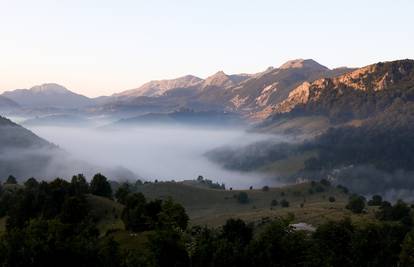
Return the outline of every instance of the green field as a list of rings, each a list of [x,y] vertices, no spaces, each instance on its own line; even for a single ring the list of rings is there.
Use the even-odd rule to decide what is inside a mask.
[[[294,216],[294,222],[306,222],[314,225],[318,225],[328,220],[337,220],[349,216],[356,220],[368,220],[373,218],[373,210],[369,209],[366,214],[360,215],[355,215],[345,208],[349,196],[343,193],[335,187],[324,187],[324,192],[315,192],[311,194],[309,191],[313,188],[310,183],[306,183],[277,188],[270,188],[267,192],[261,189],[245,190],[223,190],[204,188],[193,186],[183,182],[160,182],[146,184],[139,186],[138,190],[144,194],[147,198],[154,199],[158,198],[163,199],[170,197],[184,206],[190,218],[190,224],[196,225],[221,226],[228,218],[240,218],[248,222],[258,222],[264,219],[269,219],[282,216]],[[250,201],[246,204],[240,204],[234,196],[241,192],[247,192]],[[272,200],[276,200],[280,203],[281,199],[286,199],[289,203],[289,207],[282,207],[279,205],[271,207]],[[329,202],[329,196],[335,197],[335,202]]]
[[[138,186],[138,191],[143,193],[149,199],[164,199],[171,198],[184,206],[190,218],[190,226],[201,225],[212,227],[220,227],[230,218],[239,218],[249,223],[253,223],[257,225],[278,217],[290,217],[294,223],[304,222],[316,226],[330,220],[340,220],[346,217],[350,217],[356,223],[371,221],[375,221],[374,214],[376,207],[368,207],[367,212],[363,214],[354,214],[345,208],[348,201],[349,196],[333,186],[323,186],[319,184],[304,183],[278,188],[269,188],[268,192],[262,189],[242,190],[221,190],[208,188],[194,181],[186,181],[184,182],[167,182],[149,183]],[[140,248],[145,249],[146,242],[151,232],[131,233],[125,230],[121,217],[123,206],[116,202],[99,196],[87,195],[87,199],[91,206],[93,216],[98,219],[98,228],[102,236],[109,234],[120,244],[123,249],[133,249]],[[247,192],[250,201],[245,204],[240,204],[234,196],[241,192]],[[289,207],[281,207],[280,202],[283,198],[289,202]],[[271,207],[272,200],[277,200],[279,205]],[[325,190],[324,192],[316,192],[316,186]],[[328,201],[331,196],[335,197],[335,202]]]

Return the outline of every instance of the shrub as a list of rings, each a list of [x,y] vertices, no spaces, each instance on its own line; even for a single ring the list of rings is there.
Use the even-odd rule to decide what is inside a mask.
[[[238,202],[242,204],[245,204],[249,202],[249,198],[247,193],[245,192],[241,192],[237,194],[236,197]]]
[[[288,201],[285,199],[283,199],[280,203],[282,207],[289,207],[290,204],[289,201]]]
[[[6,181],[5,184],[17,184],[17,180],[13,175],[11,175],[9,176],[8,177]]]
[[[362,213],[365,207],[365,198],[361,196],[357,195],[354,195],[350,197],[349,200],[348,205],[347,203],[346,208],[350,210],[354,213]]]
[[[336,200],[334,196],[331,196],[328,198],[329,202],[335,202]]]
[[[373,195],[371,199],[367,203],[368,206],[379,206],[381,205],[383,201],[381,196],[379,195]]]
[[[337,189],[341,191],[342,193],[347,194],[349,193],[349,189],[346,187],[342,185],[337,185]]]
[[[320,184],[321,184],[327,187],[331,186],[331,184],[328,180],[324,179],[322,179],[320,180]]]

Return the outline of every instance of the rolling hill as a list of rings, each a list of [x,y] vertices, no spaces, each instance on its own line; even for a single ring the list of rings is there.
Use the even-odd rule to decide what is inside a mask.
[[[7,111],[14,110],[19,108],[19,104],[18,104],[14,101],[6,97],[2,96],[0,96],[0,111]]]
[[[54,108],[75,109],[84,107],[89,106],[94,104],[93,100],[87,97],[75,93],[70,91],[64,87],[60,85],[52,83],[48,83],[36,86],[29,89],[19,89],[5,92],[1,95],[8,98],[19,104],[21,107],[33,109],[46,108]]]
[[[111,166],[96,166],[74,158],[64,150],[38,136],[32,132],[6,118],[0,116],[0,180],[12,175],[20,180],[24,180],[33,177],[40,177],[44,179],[50,179],[58,177],[66,178],[70,177],[75,173],[83,173],[87,176],[91,176],[99,172],[104,173],[112,177],[120,177],[123,179],[138,179],[137,175],[126,168]]]
[[[104,127],[106,128],[129,127],[135,126],[152,125],[194,126],[205,127],[239,127],[245,124],[243,120],[235,113],[212,111],[195,111],[187,109],[182,109],[169,113],[150,113],[120,120]]]

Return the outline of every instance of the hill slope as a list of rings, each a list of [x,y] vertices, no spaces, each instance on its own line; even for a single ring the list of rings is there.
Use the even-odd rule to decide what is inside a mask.
[[[0,111],[4,111],[11,110],[19,108],[19,105],[14,101],[6,97],[2,96],[0,96]]]

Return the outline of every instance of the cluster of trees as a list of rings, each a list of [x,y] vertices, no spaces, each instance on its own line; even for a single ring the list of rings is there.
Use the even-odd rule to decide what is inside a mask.
[[[315,232],[309,233],[295,230],[290,224],[288,220],[278,218],[259,231],[251,225],[246,225],[242,220],[230,220],[220,229],[197,228],[193,234],[191,260],[193,266],[340,266],[412,266],[414,232],[403,225],[392,223],[380,223],[361,225],[354,225],[347,219],[337,222],[328,222],[318,227]]]
[[[376,218],[382,221],[397,221],[407,226],[412,227],[413,223],[411,207],[406,203],[404,201],[400,200],[393,204],[387,201],[384,201],[380,195],[373,195],[370,200],[366,201],[365,197],[356,194],[350,196],[346,208],[350,210],[355,213],[361,213],[365,212],[366,205],[371,206],[378,206],[378,209],[375,214]]]
[[[262,141],[239,148],[232,148],[228,147],[218,148],[208,152],[206,155],[210,160],[222,166],[227,169],[243,171],[253,171],[279,160],[285,159],[300,152],[298,145],[287,143],[275,143],[267,141]]]
[[[171,200],[148,200],[140,193],[134,193],[128,184],[123,184],[116,190],[115,199],[124,206],[122,217],[126,228],[132,236],[139,235],[144,239],[145,245],[138,248],[127,246],[114,240],[113,232],[100,233],[96,227],[97,221],[91,214],[92,207],[88,204],[86,195],[91,193],[112,199],[109,181],[98,173],[89,184],[82,175],[74,176],[70,182],[60,179],[56,179],[50,182],[38,181],[32,178],[20,185],[10,177],[0,191],[1,218],[6,218],[6,230],[0,238],[0,266],[108,266],[112,267],[157,266],[315,266],[414,266],[414,229],[411,222],[412,215],[411,207],[401,201],[392,204],[375,195],[368,201],[361,197],[354,195],[350,196],[349,208],[353,208],[355,200],[362,201],[364,210],[366,204],[378,207],[377,217],[379,222],[354,224],[348,219],[324,223],[311,232],[296,230],[291,224],[293,218],[280,218],[257,224],[248,224],[238,219],[230,219],[221,228],[212,228],[197,226],[189,227],[187,214],[182,206]],[[331,186],[328,181],[322,181],[313,185]]]
[[[126,266],[158,266],[161,261],[179,254],[178,241],[182,237],[181,232],[187,228],[188,218],[183,207],[170,200],[164,201],[157,200],[147,201],[142,194],[126,194],[124,198],[120,197],[120,192],[117,196],[125,205],[123,216],[127,229],[134,232],[151,230],[152,234],[148,238],[149,251],[126,251],[121,249],[119,244],[108,234],[100,233],[97,227],[98,218],[94,217],[87,195],[92,194],[112,199],[112,190],[109,181],[102,174],[96,174],[89,184],[83,175],[75,175],[70,182],[58,178],[49,182],[41,181],[31,178],[20,185],[14,177],[9,177],[0,190],[0,217],[6,221],[6,228],[0,239],[0,266]],[[181,256],[186,250],[182,246],[181,251]],[[174,255],[165,257],[164,253]]]
[[[410,170],[414,170],[414,158],[410,155],[414,149],[414,103],[400,105],[397,100],[396,103],[388,108],[384,113],[367,121],[360,127],[340,127],[331,129],[313,141],[303,147],[308,150],[315,149],[319,152],[318,157],[312,158],[305,163],[306,167],[305,169],[309,171],[332,169],[352,165],[372,165],[381,170],[391,172],[399,169]]]
[[[197,181],[198,182],[201,184],[208,186],[209,188],[216,189],[220,189],[225,190],[226,188],[224,183],[213,182],[212,180],[204,178],[205,177],[201,176],[202,175],[198,176]]]
[[[6,218],[6,231],[0,238],[0,265],[6,266],[97,266],[104,264],[101,260],[107,243],[99,243],[99,232],[96,228],[94,220],[89,214],[90,208],[84,194],[90,192],[93,182],[90,186],[82,175],[77,175],[69,182],[62,179],[56,179],[50,182],[38,181],[33,178],[28,179],[23,185],[18,185],[16,179],[8,178],[0,193],[1,216]],[[99,186],[97,186],[95,193],[99,193]],[[12,184],[17,185],[12,187],[6,185]],[[95,178],[102,175],[97,174]]]
[[[157,199],[148,201],[142,193],[134,193],[130,191],[129,184],[125,183],[120,187],[115,194],[115,196],[118,202],[124,205],[122,217],[126,229],[135,232],[147,231],[165,227],[166,226],[183,230],[187,229],[189,218],[184,209],[180,204],[176,203],[171,199],[163,200]]]

